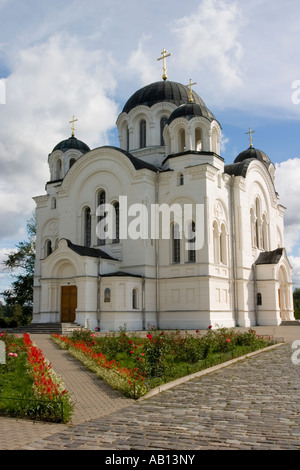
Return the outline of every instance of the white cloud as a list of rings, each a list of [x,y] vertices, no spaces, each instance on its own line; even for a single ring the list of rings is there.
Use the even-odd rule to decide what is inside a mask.
[[[151,35],[143,35],[141,39],[139,40],[137,49],[131,52],[128,62],[127,68],[131,73],[134,72],[144,86],[154,81],[157,81],[157,68],[155,63],[153,59],[150,55],[147,49],[148,44],[151,39]]]
[[[300,288],[300,257],[295,257],[297,256],[290,255],[289,258],[290,263],[293,269],[292,272],[292,278],[294,285],[294,287]]]
[[[46,42],[21,50],[14,60],[12,72],[6,81],[7,89],[6,105],[1,107],[0,128],[0,168],[2,180],[0,191],[0,218],[7,221],[1,225],[0,236],[15,238],[20,227],[25,223],[19,215],[30,216],[34,207],[32,197],[44,192],[44,185],[49,177],[47,162],[48,155],[57,143],[71,135],[71,126],[69,122],[74,114],[79,120],[75,135],[86,142],[91,148],[108,143],[108,133],[115,124],[117,113],[117,105],[111,97],[116,85],[112,72],[115,65],[109,54],[99,50],[87,50],[77,38],[62,33],[52,37]]]
[[[203,0],[199,5],[197,9],[190,14],[176,21],[174,29],[179,42],[178,60],[180,65],[184,67],[187,73],[200,75],[201,79],[201,85],[210,88],[210,83],[222,90],[230,90],[241,86],[243,77],[242,66],[243,48],[239,37],[241,29],[244,23],[241,9],[236,2],[220,0]]]

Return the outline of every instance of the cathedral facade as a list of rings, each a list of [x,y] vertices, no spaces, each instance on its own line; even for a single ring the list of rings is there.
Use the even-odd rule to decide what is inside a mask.
[[[117,120],[119,147],[106,146],[92,149],[73,135],[55,146],[48,158],[50,178],[46,185],[46,194],[35,197],[37,228],[33,323],[61,323],[75,322],[91,329],[98,328],[103,331],[115,331],[125,325],[130,330],[143,330],[152,325],[167,329],[206,329],[209,325],[223,327],[262,325],[278,325],[284,320],[294,320],[291,269],[284,246],[284,207],[280,205],[274,184],[275,166],[264,152],[254,148],[250,138],[250,147],[240,153],[232,164],[226,164],[220,154],[221,126],[204,102],[191,88],[164,78],[135,92],[126,103]],[[113,218],[106,219],[108,212],[99,211],[99,207],[113,207]],[[162,222],[158,232],[152,229],[153,220]],[[107,230],[109,219],[114,230]],[[185,208],[192,208],[186,218]],[[161,236],[161,228],[169,235]],[[200,208],[197,218],[194,209]]]

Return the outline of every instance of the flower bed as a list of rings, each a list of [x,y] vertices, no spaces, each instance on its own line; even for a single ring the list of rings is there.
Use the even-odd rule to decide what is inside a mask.
[[[102,336],[98,333],[94,333],[88,330],[75,330],[71,336],[52,335],[52,339],[61,347],[68,349],[70,353],[113,387],[121,391],[127,396],[134,398],[139,398],[156,386],[196,372],[211,366],[268,346],[274,343],[271,338],[258,337],[254,330],[243,332],[222,328],[214,331],[210,326],[207,332],[203,334],[198,330],[192,333],[178,331],[168,332],[159,330],[153,326],[148,332],[145,338],[133,335],[128,335],[123,328],[118,334]]]
[[[67,422],[71,416],[72,412],[72,404],[69,396],[62,383],[60,378],[56,376],[51,364],[44,357],[42,351],[37,348],[32,342],[28,334],[24,334],[22,339],[6,333],[2,333],[0,338],[6,345],[7,360],[5,364],[0,365],[0,414],[18,417],[50,421],[55,422]]]

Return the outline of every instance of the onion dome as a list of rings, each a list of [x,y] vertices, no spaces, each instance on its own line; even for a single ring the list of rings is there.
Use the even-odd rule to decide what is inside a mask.
[[[211,122],[215,119],[214,115],[207,108],[204,103],[200,104],[196,102],[190,102],[180,106],[172,112],[167,122],[168,125],[174,120],[178,118],[183,117],[189,120],[197,116],[206,118]]]
[[[250,147],[239,154],[234,161],[234,163],[239,163],[251,158],[252,159],[256,159],[266,164],[270,164],[271,162],[270,158],[262,151],[254,148],[255,147],[250,146]]]
[[[86,153],[86,152],[90,151],[90,149],[85,143],[73,136],[71,136],[71,137],[67,139],[62,141],[55,146],[53,150],[53,152],[57,150],[59,150],[63,152],[63,153],[70,149],[73,149],[78,150],[82,153]]]
[[[128,113],[134,108],[140,105],[151,107],[155,104],[161,102],[170,102],[178,106],[188,103],[190,100],[190,93],[187,87],[179,83],[166,80],[155,82],[144,87],[134,93],[127,101],[122,111]],[[194,103],[206,108],[205,104],[201,98],[193,91],[192,96]]]

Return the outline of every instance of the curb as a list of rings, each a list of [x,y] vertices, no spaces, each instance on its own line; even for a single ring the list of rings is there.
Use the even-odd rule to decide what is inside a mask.
[[[213,372],[236,363],[240,361],[256,355],[273,349],[287,343],[277,343],[277,344],[255,351],[228,361],[222,363],[217,365],[197,372],[180,378],[157,387],[152,390],[145,395],[136,400],[136,403],[147,399],[162,392],[170,389],[178,385],[182,384],[191,380]]]

